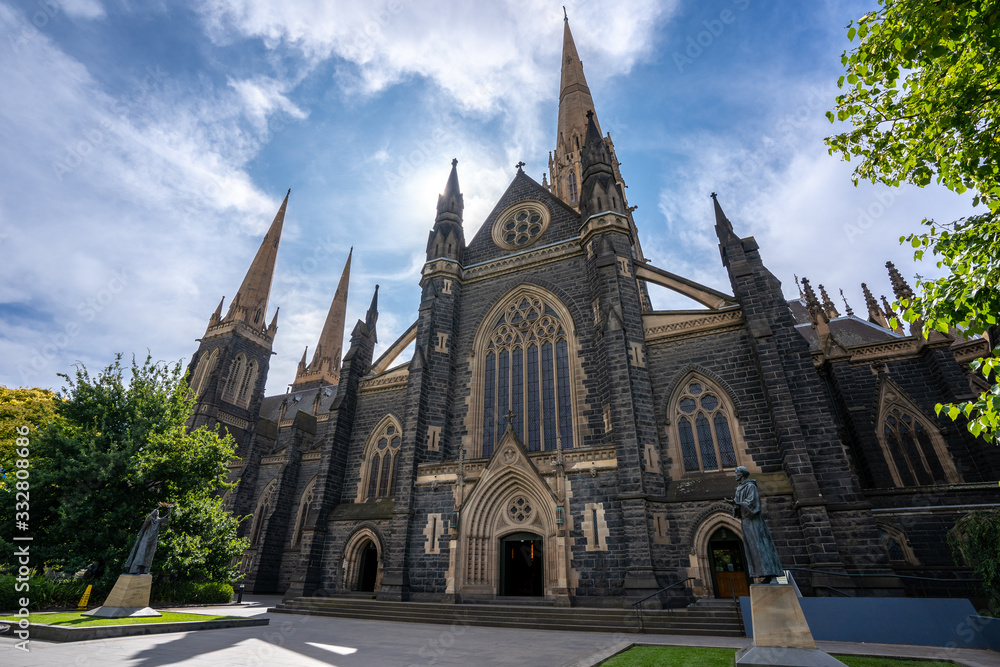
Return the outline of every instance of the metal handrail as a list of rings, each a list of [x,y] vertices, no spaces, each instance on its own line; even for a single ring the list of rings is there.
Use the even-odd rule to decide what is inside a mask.
[[[633,603],[632,604],[636,611],[638,624],[640,633],[644,633],[644,626],[642,618],[642,609],[639,605],[643,602],[664,592],[687,582],[688,581],[696,579],[696,577],[689,577],[674,583]]]
[[[889,577],[930,581],[953,582],[979,582],[979,578],[964,579],[962,578],[943,578],[923,577],[914,575],[886,574],[872,573],[874,574],[837,572],[807,568],[793,567],[788,567],[787,570],[801,571],[839,576],[844,577]]]
[[[845,597],[853,598],[857,596],[850,595],[846,592],[834,587],[827,585],[821,585],[823,584],[814,586],[814,588],[818,588],[827,589],[835,592]]]

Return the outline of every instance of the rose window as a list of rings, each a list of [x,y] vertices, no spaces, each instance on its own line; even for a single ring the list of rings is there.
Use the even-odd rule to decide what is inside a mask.
[[[543,233],[547,227],[549,220],[548,210],[542,205],[536,202],[519,203],[509,208],[498,217],[493,229],[493,237],[496,244],[504,249],[517,250],[527,247],[536,241]]]

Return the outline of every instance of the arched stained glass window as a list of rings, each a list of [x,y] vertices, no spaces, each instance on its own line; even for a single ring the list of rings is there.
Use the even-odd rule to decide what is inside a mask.
[[[250,542],[249,546],[255,546],[260,540],[263,524],[270,514],[272,509],[274,492],[276,487],[276,480],[272,480],[267,486],[258,501],[253,517],[253,523],[250,535]]]
[[[578,199],[578,193],[577,178],[574,172],[570,172],[568,179],[570,202],[575,203]]]
[[[556,310],[537,295],[525,295],[513,299],[494,322],[483,354],[482,456],[490,456],[506,428],[508,413],[514,412],[513,428],[530,451],[555,450],[559,439],[563,448],[574,447],[573,400],[571,370],[571,346],[563,319]]]
[[[401,438],[399,426],[390,416],[381,422],[373,432],[368,441],[362,479],[365,480],[365,492],[360,501],[374,501],[394,496],[396,475]]]
[[[959,480],[954,464],[936,428],[914,410],[898,404],[885,407],[882,412],[878,435],[894,481],[897,486],[920,486],[941,483],[955,483]]]
[[[697,377],[686,380],[674,401],[674,411],[680,458],[685,472],[712,471],[735,468],[738,464],[731,425],[733,412],[721,392],[702,379]]]

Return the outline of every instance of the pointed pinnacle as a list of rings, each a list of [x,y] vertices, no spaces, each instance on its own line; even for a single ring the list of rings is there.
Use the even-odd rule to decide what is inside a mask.
[[[712,197],[716,221],[716,230],[718,238],[723,245],[739,240],[734,233],[733,227],[720,205],[716,193],[712,192],[710,196]]]
[[[794,280],[798,290],[800,299],[804,301],[804,295],[801,284],[800,285],[800,280],[797,274],[793,274]]]
[[[819,287],[821,295],[823,308],[827,316],[831,319],[839,317],[839,313],[836,308],[833,302],[826,291],[824,286],[820,283]]]
[[[897,299],[903,299],[912,300],[913,296],[913,292],[898,270],[891,261],[887,261],[885,265],[888,270],[894,293]]]
[[[457,171],[457,157],[452,162],[452,168],[444,191],[438,198],[436,222],[450,221],[461,225],[464,206],[464,199],[460,189]]]

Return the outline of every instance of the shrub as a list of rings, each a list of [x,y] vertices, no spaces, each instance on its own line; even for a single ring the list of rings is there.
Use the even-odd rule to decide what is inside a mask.
[[[169,603],[178,604],[226,604],[230,602],[233,596],[233,588],[229,583],[214,582],[165,581],[153,583],[151,595],[151,600],[159,604]]]

